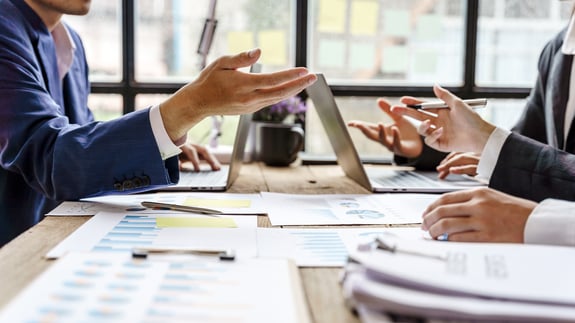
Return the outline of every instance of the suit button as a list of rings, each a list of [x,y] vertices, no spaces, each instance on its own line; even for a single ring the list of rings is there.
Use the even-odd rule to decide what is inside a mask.
[[[117,181],[119,182],[115,182],[113,186],[114,188],[114,190],[119,191],[123,191],[123,187],[121,182]]]
[[[142,186],[149,186],[151,184],[151,180],[150,179],[147,175],[143,175],[141,178],[140,176],[141,180]]]
[[[142,181],[140,177],[136,177],[132,178],[132,180],[134,188],[138,188],[142,187]]]
[[[123,190],[129,190],[133,188],[133,184],[132,180],[124,180],[122,183]]]

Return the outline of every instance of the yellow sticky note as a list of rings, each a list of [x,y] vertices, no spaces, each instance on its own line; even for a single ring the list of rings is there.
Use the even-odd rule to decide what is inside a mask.
[[[227,33],[227,41],[228,47],[227,52],[230,54],[236,54],[248,50],[255,48],[254,41],[254,35],[252,32],[244,31],[231,31]]]
[[[249,208],[251,205],[251,201],[242,199],[217,199],[195,198],[186,198],[183,204],[187,206],[191,206],[213,208],[223,207],[230,208]]]
[[[210,217],[162,217],[156,219],[156,226],[159,228],[174,228],[183,227],[206,228],[235,228],[238,226],[232,218]]]
[[[352,34],[371,35],[375,35],[377,30],[378,15],[379,9],[379,5],[377,1],[371,0],[354,0],[351,5],[351,15],[350,28]]]
[[[343,33],[345,30],[346,6],[346,0],[320,0],[318,10],[318,20],[317,31],[322,32]]]
[[[265,30],[258,33],[258,46],[262,51],[262,55],[260,59],[260,62],[265,65],[281,65],[279,66],[287,65],[287,44],[286,35],[283,30]]]

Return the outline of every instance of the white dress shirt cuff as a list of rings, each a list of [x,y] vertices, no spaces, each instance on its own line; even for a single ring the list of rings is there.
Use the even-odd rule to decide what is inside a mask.
[[[163,123],[159,108],[159,104],[150,108],[149,113],[151,127],[160,153],[163,160],[166,160],[174,156],[178,155],[183,151],[178,147],[185,143],[185,135],[183,138],[179,139],[177,143],[173,142],[168,135]]]
[[[525,243],[536,244],[549,244],[558,245],[575,246],[575,210],[574,203],[560,200],[546,199],[540,203],[533,211],[526,222],[524,234],[524,239]]]
[[[509,130],[502,129],[497,127],[492,133],[489,138],[485,146],[481,155],[477,170],[477,177],[482,180],[489,182],[490,179],[498,160],[502,147],[505,142],[507,138],[511,133]]]

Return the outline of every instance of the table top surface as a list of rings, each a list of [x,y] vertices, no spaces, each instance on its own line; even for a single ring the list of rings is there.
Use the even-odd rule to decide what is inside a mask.
[[[0,249],[0,277],[2,277],[2,291],[0,295],[0,309],[4,306],[40,274],[54,262],[43,258],[46,253],[90,218],[86,216],[76,217],[48,217]],[[339,166],[297,166],[277,168],[266,166],[260,163],[244,164],[239,176],[228,192],[233,193],[249,193],[272,192],[298,194],[369,194],[369,192],[345,176]],[[345,305],[339,282],[340,268],[299,268],[308,307],[312,321],[317,323],[360,322]],[[269,227],[270,223],[266,216],[258,216],[258,227]]]

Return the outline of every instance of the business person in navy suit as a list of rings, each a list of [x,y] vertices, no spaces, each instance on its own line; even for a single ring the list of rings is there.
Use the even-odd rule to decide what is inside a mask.
[[[176,183],[179,179],[178,156],[185,141],[188,130],[207,116],[249,113],[298,93],[317,78],[302,67],[269,74],[252,74],[240,72],[235,69],[252,65],[258,60],[260,53],[258,49],[232,56],[221,57],[203,70],[197,79],[182,88],[165,101],[156,106],[134,112],[109,122],[95,122],[87,104],[90,87],[88,79],[88,68],[81,39],[70,27],[61,22],[62,14],[83,15],[89,11],[90,0],[0,0],[0,246],[41,220],[42,216],[62,201],[108,193],[121,192],[127,193],[138,192]]]

